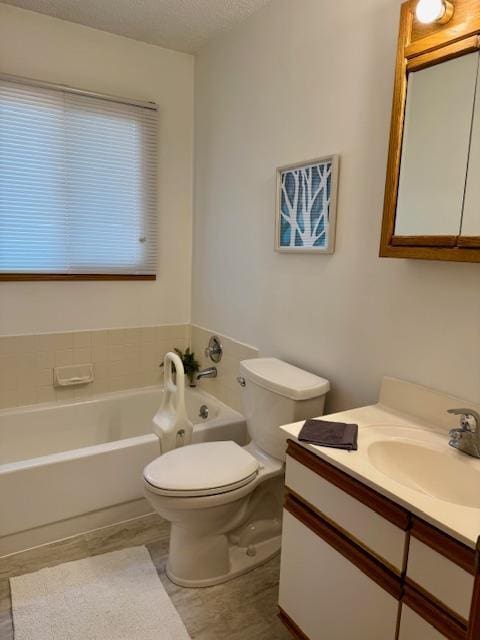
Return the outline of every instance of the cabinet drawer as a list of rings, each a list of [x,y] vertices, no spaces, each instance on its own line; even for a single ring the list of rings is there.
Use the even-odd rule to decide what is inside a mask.
[[[404,587],[402,603],[399,640],[419,640],[425,638],[427,640],[439,638],[445,638],[449,640],[467,640],[467,626],[461,623],[456,616],[452,616],[444,607],[432,601],[429,596],[407,584]],[[419,633],[421,629],[425,629],[425,633]],[[413,633],[418,627],[418,634]]]
[[[475,551],[454,540],[442,532],[414,517],[411,535],[406,582],[431,596],[465,623],[469,617],[475,581]]]
[[[468,620],[473,592],[474,582],[474,577],[459,566],[412,536],[410,543],[409,558],[407,572],[407,579],[427,592],[453,612],[462,617],[465,621]]]
[[[303,449],[300,453],[293,445],[289,445],[286,469],[286,487],[317,510],[329,521],[342,530],[368,551],[386,563],[399,574],[403,571],[407,536],[405,530],[409,523],[408,513],[373,491],[319,459],[312,454],[314,461],[304,457],[303,450],[308,456],[310,452]],[[394,514],[390,520],[380,513],[383,503],[388,507],[387,516]],[[361,502],[355,495],[356,484],[361,486]],[[341,482],[345,482],[345,490],[337,486]],[[310,467],[305,466],[305,462],[311,462]],[[375,497],[375,502],[369,500],[371,496]],[[367,506],[368,501],[373,506]]]
[[[398,611],[398,600],[381,586],[307,525],[301,522],[289,512],[285,511],[284,518],[279,602],[283,618],[296,637],[317,640],[321,638],[340,640],[391,640],[395,639]]]
[[[448,640],[448,636],[446,636],[441,633],[408,606],[403,603],[402,607],[400,627],[399,640]]]

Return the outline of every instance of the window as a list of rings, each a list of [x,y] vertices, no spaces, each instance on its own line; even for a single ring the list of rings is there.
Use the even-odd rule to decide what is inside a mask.
[[[23,80],[0,79],[0,279],[39,277],[154,277],[156,265],[156,145],[157,113],[154,105],[130,104],[105,97],[96,97],[77,91],[43,85],[24,84]]]

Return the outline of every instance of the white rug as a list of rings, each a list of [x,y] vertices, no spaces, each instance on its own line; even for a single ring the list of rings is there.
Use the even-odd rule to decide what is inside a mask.
[[[15,634],[15,640],[191,640],[185,627],[159,579],[147,549],[143,547],[137,547],[63,564],[10,580]]]

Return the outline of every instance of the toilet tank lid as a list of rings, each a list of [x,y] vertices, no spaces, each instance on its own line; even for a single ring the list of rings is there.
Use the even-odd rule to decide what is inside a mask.
[[[243,377],[271,391],[294,400],[305,400],[324,395],[330,390],[330,381],[275,358],[258,358],[240,361],[240,372]]]

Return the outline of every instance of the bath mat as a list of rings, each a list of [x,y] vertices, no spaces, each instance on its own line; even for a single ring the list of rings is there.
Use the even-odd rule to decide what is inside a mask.
[[[136,547],[67,563],[30,574],[11,579],[12,607],[16,640],[191,640],[185,627],[158,577],[148,551],[145,547]]]

